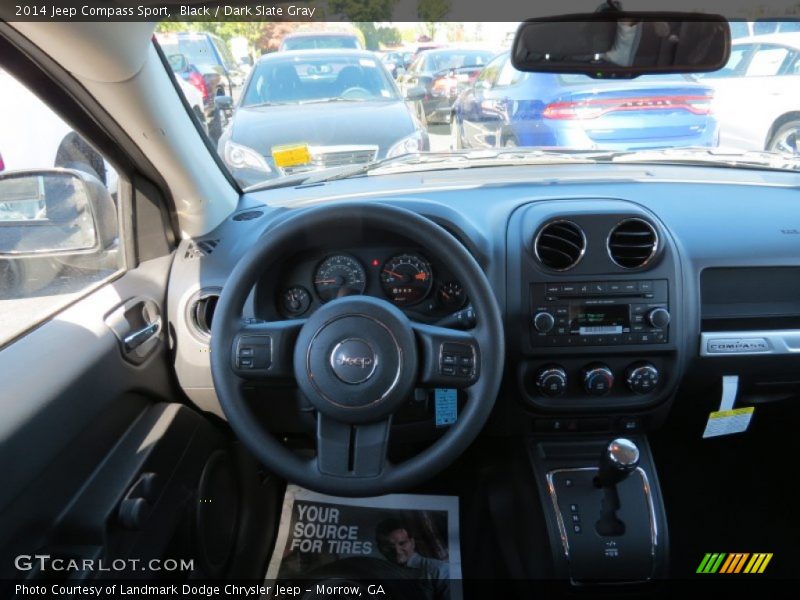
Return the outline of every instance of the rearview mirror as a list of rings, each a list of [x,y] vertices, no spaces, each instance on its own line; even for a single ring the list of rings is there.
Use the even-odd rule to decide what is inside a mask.
[[[19,171],[0,174],[0,256],[19,258],[31,256],[72,254],[91,252],[105,248],[115,236],[116,226],[116,212],[113,201],[102,183],[93,176],[76,170],[55,169],[51,170]]]
[[[631,78],[646,74],[691,73],[715,71],[723,67],[729,58],[731,43],[730,27],[722,16],[687,13],[652,13],[615,11],[535,19],[524,22],[519,27],[512,47],[511,60],[516,70],[532,72],[580,73],[596,78]]]
[[[173,72],[179,73],[185,71],[188,67],[188,61],[185,55],[180,53],[178,54],[173,54],[167,57],[170,67]]]

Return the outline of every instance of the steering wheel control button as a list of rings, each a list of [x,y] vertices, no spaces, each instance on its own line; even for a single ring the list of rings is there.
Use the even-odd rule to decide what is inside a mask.
[[[242,370],[268,370],[271,365],[271,340],[270,336],[262,335],[243,335],[238,338],[234,355],[235,363],[235,368]]]
[[[374,373],[378,363],[378,356],[366,340],[355,338],[348,338],[335,346],[330,356],[330,364],[336,376],[342,381],[348,384],[359,384],[370,378]]]
[[[634,393],[643,395],[651,392],[655,389],[659,382],[660,376],[659,372],[655,366],[649,363],[643,363],[633,366],[628,369],[626,377],[626,383],[629,389]]]
[[[586,369],[584,373],[584,388],[587,394],[594,396],[603,396],[607,394],[613,386],[614,378],[612,371],[606,365],[597,365]]]
[[[537,388],[542,395],[548,397],[557,397],[563,395],[566,391],[568,380],[567,375],[564,369],[558,366],[553,366],[542,369],[536,377],[536,384]]]
[[[541,333],[546,333],[552,330],[555,324],[555,318],[548,312],[537,312],[533,318],[533,323],[536,330]]]
[[[475,366],[474,351],[469,345],[457,343],[448,342],[441,344],[440,361],[440,375],[471,379],[475,374]]]

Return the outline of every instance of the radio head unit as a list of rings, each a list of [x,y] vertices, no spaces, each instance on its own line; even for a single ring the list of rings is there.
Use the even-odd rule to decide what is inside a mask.
[[[563,347],[650,344],[668,343],[670,316],[669,310],[668,280],[662,280],[531,284],[531,311],[530,330],[533,345],[539,347]]]

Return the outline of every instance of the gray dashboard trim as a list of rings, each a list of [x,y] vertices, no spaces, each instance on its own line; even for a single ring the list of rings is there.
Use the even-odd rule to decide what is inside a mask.
[[[800,353],[800,330],[763,330],[761,331],[741,331],[707,332],[701,333],[700,356],[707,357],[741,356],[756,355],[787,355]]]

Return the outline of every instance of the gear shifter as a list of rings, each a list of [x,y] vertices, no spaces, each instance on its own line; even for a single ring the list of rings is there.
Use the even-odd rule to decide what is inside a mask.
[[[611,441],[603,450],[600,457],[599,470],[594,482],[597,487],[612,487],[626,478],[638,467],[640,456],[639,449],[633,441],[625,438],[618,438]]]
[[[623,481],[637,468],[640,458],[639,449],[633,441],[625,438],[617,438],[605,446],[600,457],[600,462],[597,475],[594,480],[594,485],[603,490],[603,495],[600,519],[596,523],[597,533],[604,536],[618,536],[625,534],[625,523],[618,518],[616,513],[620,508],[619,495],[617,491],[617,485]]]

